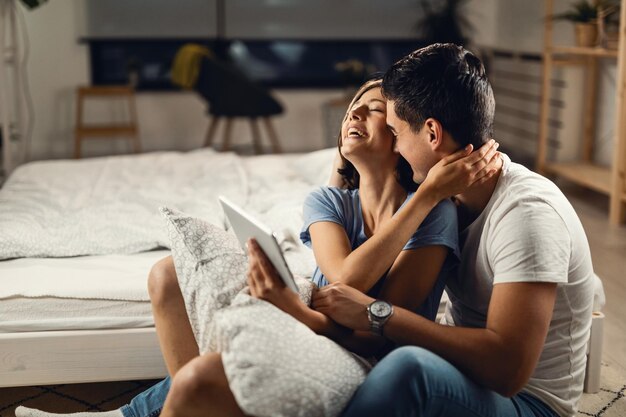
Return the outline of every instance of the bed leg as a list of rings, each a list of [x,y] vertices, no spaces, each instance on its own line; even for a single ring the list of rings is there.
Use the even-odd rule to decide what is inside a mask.
[[[601,365],[603,342],[604,313],[599,312],[594,312],[592,315],[592,322],[589,341],[588,340],[587,355],[587,362],[585,372],[584,386],[583,389],[585,393],[597,393],[600,388]]]

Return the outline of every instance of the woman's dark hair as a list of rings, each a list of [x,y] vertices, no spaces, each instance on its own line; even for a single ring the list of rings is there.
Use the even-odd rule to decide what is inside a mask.
[[[338,136],[338,148],[342,161],[342,168],[338,168],[338,172],[342,177],[350,190],[359,188],[360,176],[353,164],[345,158],[341,152],[342,137],[340,129]],[[396,177],[400,185],[408,192],[412,192],[416,190],[418,186],[413,180],[413,172],[408,162],[401,156],[399,156],[396,168]],[[358,89],[347,110],[343,120],[347,118],[350,110],[356,101],[358,101],[366,92],[376,88],[381,88],[382,82],[382,75],[378,74],[367,81]]]
[[[443,127],[461,147],[472,144],[476,150],[487,140],[493,136],[493,125],[495,109],[495,102],[493,92],[482,63],[475,55],[461,47],[450,43],[443,44],[437,43],[414,51],[394,64],[384,75],[382,85],[383,95],[389,100],[394,101],[394,109],[398,117],[409,124],[411,130],[417,133],[427,118],[431,117],[439,121]]]

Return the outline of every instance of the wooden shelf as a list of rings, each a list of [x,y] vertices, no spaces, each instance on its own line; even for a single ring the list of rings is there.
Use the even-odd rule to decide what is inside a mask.
[[[555,45],[553,41],[553,19],[548,17],[554,15],[554,0],[545,0],[544,41],[541,111],[539,123],[539,140],[537,154],[537,170],[541,173],[554,174],[609,196],[609,222],[614,225],[626,224],[626,179],[624,175],[626,168],[626,0],[620,0],[620,29],[617,49]],[[548,161],[548,138],[550,127],[550,107],[553,70],[559,66],[579,65],[584,71],[584,84],[581,95],[582,105],[582,119],[580,160],[575,163],[556,163]],[[611,58],[617,61],[615,101],[615,125],[611,167],[600,167],[589,162],[594,160],[594,150],[597,131],[597,103],[599,99],[600,58]],[[608,94],[603,100],[611,99]]]
[[[565,46],[552,46],[546,51],[553,55],[558,54],[562,54],[582,56],[608,57],[613,58],[617,58],[618,54],[617,50],[608,49],[597,47],[587,47]]]
[[[550,163],[545,165],[545,172],[554,174],[578,184],[608,195],[611,193],[611,169],[595,165],[590,163],[578,162],[574,163]]]

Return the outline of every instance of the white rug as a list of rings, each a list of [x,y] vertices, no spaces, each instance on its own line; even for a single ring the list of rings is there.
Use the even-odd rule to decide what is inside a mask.
[[[622,375],[615,367],[610,366],[606,363],[602,363],[601,388],[599,392],[595,394],[584,394],[580,402],[579,407],[578,417],[586,417],[590,416],[597,417],[626,417],[626,376]]]

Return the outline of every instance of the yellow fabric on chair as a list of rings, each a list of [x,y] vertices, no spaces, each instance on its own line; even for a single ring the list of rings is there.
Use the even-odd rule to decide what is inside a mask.
[[[172,68],[171,79],[174,84],[186,89],[190,89],[194,87],[197,81],[200,71],[202,58],[207,57],[211,58],[213,55],[209,49],[199,44],[187,44],[180,48],[175,57]]]

